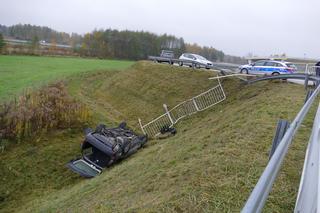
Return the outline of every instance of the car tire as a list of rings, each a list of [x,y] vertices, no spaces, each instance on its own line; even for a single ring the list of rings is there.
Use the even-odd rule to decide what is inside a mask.
[[[248,70],[246,69],[241,69],[240,73],[243,74],[248,74]]]
[[[273,71],[272,76],[276,76],[281,74],[278,72],[274,72]]]

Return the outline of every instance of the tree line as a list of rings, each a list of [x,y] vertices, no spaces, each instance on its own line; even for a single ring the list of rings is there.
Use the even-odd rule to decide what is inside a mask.
[[[38,26],[27,24],[16,24],[18,25],[6,26],[4,25],[0,25],[0,32],[3,36],[11,38],[16,39],[31,41],[36,37],[40,40],[45,41],[49,43],[51,42],[55,42],[61,44],[70,45],[73,41],[80,42],[81,42],[81,35],[74,33],[71,34],[63,32],[59,32],[52,29],[48,27]]]
[[[223,61],[225,56],[224,52],[216,49],[212,47],[202,46],[204,47],[197,45],[199,44],[193,43],[195,44],[186,44],[186,51],[192,53],[200,55],[210,60],[215,61]]]
[[[178,38],[174,36],[165,34],[163,35],[157,35],[149,32],[139,31],[131,31],[127,30],[123,31],[108,29],[106,30],[96,30],[91,33],[88,33],[84,35],[81,46],[78,49],[81,55],[103,58],[134,59],[132,60],[146,59],[148,55],[158,55],[161,50],[164,49],[173,50],[177,56],[185,52],[185,44],[183,38]]]
[[[240,57],[226,56],[223,52],[212,47],[200,46],[196,44],[189,44],[185,42],[183,38],[179,38],[175,36],[164,34],[160,35],[144,31],[136,31],[107,29],[95,30],[89,33],[83,35],[72,33],[58,32],[48,27],[36,26],[28,24],[17,24],[19,25],[8,26],[0,25],[0,33],[5,37],[23,40],[27,40],[34,45],[39,41],[44,41],[48,43],[71,45],[74,52],[78,53],[80,56],[104,58],[129,59],[134,60],[146,59],[150,55],[158,55],[162,49],[173,50],[177,58],[178,57],[185,52],[195,53],[203,56],[212,61],[224,61],[225,59],[232,60]]]

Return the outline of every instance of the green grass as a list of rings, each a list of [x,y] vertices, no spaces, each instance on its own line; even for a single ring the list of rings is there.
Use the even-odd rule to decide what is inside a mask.
[[[33,212],[161,212],[237,212],[240,211],[268,161],[268,154],[277,122],[280,118],[292,120],[302,105],[305,94],[302,86],[292,84],[275,82],[261,82],[250,86],[242,85],[237,79],[227,79],[222,82],[226,92],[227,100],[209,109],[186,118],[177,125],[177,135],[163,140],[151,140],[146,147],[128,159],[106,170],[98,177],[88,180],[82,179],[65,168],[65,163],[80,153],[79,147],[82,136],[79,130],[67,130],[63,132],[54,132],[37,140],[26,142],[12,146],[0,155],[1,181],[7,184],[0,184],[0,211]],[[81,101],[87,104],[93,112],[95,124],[102,122],[112,125],[124,120],[132,127],[138,130],[137,118],[142,118],[146,122],[164,112],[161,104],[166,103],[170,107],[217,84],[207,79],[215,73],[205,72],[198,72],[185,68],[140,62],[125,71],[103,71],[79,74],[70,78],[68,82],[70,92]],[[265,212],[292,212],[294,205],[304,158],[306,143],[310,133],[315,107],[313,107],[294,141],[266,206]]]
[[[108,60],[73,58],[51,57],[23,56],[6,56],[0,55],[0,99],[9,99],[23,91],[25,88],[38,86],[57,79],[63,79],[68,76],[78,73],[95,70],[118,69],[123,69],[128,67],[134,63],[130,61]]]

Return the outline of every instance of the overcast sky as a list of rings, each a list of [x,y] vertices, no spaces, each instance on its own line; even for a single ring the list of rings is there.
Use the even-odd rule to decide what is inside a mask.
[[[20,23],[47,26],[59,31],[83,33],[90,32],[94,29],[108,28],[151,31],[158,34],[169,33],[184,38],[186,42],[210,46],[222,50],[226,53],[245,57],[249,53],[261,56],[268,56],[272,54],[286,53],[290,56],[313,58],[320,58],[320,0],[112,0],[1,0],[0,17],[0,24],[11,25]]]

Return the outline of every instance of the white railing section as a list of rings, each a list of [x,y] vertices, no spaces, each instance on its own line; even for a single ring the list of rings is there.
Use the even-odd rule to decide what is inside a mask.
[[[142,130],[144,134],[148,135],[149,137],[153,137],[158,135],[164,127],[171,127],[184,117],[191,115],[197,112],[202,111],[219,103],[226,99],[225,93],[219,79],[218,80],[219,84],[211,89],[196,96],[177,105],[169,111],[164,103],[164,107],[166,112],[162,115],[143,125],[141,119],[139,119],[139,123]]]
[[[174,123],[176,123],[181,119],[198,111],[199,108],[198,108],[197,104],[194,99],[190,99],[190,100],[185,101],[179,104],[169,111],[174,120],[173,124]]]

